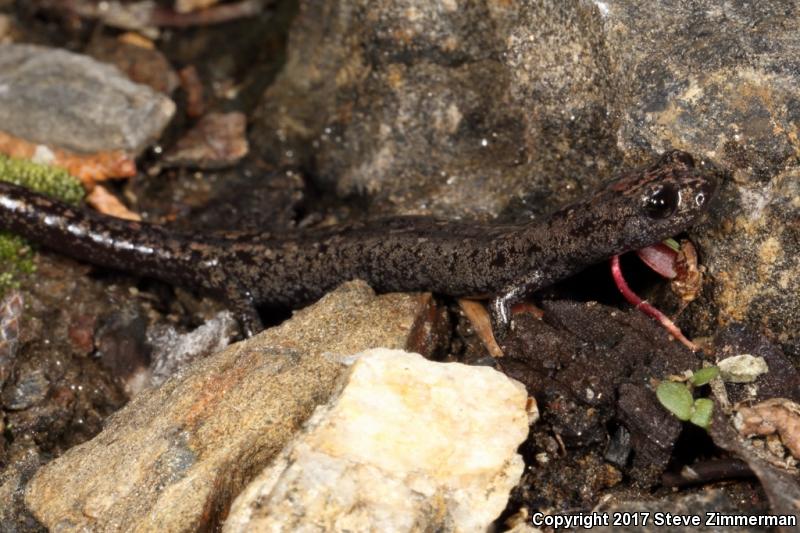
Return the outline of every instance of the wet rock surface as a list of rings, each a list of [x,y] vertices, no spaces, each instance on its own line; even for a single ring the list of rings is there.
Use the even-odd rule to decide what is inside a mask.
[[[94,349],[93,327],[78,324],[87,317],[108,317],[109,309],[119,305],[121,294],[85,276],[85,269],[68,260],[39,256],[36,261],[37,267],[36,281],[27,280],[19,291],[25,306],[20,316],[16,352],[6,368],[7,377],[0,391],[0,418],[5,421],[6,429],[0,441],[0,453],[26,442],[45,456],[57,455],[75,444],[81,443],[100,431],[104,418],[124,404],[125,396],[113,376],[103,365],[102,358],[89,356]],[[86,335],[78,334],[78,330],[86,331]]]
[[[527,394],[522,385],[489,368],[427,361],[419,355],[395,350],[377,349],[358,354],[341,392],[327,405],[319,407],[297,439],[238,496],[225,523],[225,532],[304,530],[478,531],[486,529],[505,507],[509,491],[517,483],[524,464],[515,450],[528,434]]]
[[[235,493],[281,450],[319,404],[327,401],[344,366],[338,362],[336,355],[352,354],[373,346],[404,348],[422,309],[426,309],[425,300],[416,295],[387,295],[378,297],[362,283],[346,284],[311,307],[297,313],[290,321],[205,359],[158,388],[143,392],[110,420],[103,432],[92,440],[74,448],[40,470],[27,488],[26,503],[37,518],[49,528],[93,528],[107,531],[127,529],[189,531],[212,526],[224,515]]]
[[[114,67],[96,61],[88,57],[63,50],[30,45],[10,44],[0,46],[0,120],[3,131],[28,140],[80,152],[96,152],[120,150],[136,154],[157,139],[175,111],[175,104],[166,97],[153,91],[149,88],[132,82]]]
[[[0,384],[0,502],[0,530],[16,532],[44,531],[25,506],[23,499],[26,484],[40,466],[66,450],[91,438],[99,432],[106,417],[124,405],[126,398],[121,386],[97,358],[91,356],[94,349],[94,318],[105,315],[109,309],[118,305],[119,293],[99,282],[86,277],[86,270],[69,261],[40,256],[36,260],[37,266],[36,283],[24,282],[18,294],[23,303],[17,322],[14,351],[5,353],[11,358],[0,360],[0,373],[6,372],[5,384]],[[3,323],[4,335],[9,324]]]
[[[45,462],[35,447],[24,441],[15,447],[0,460],[3,465],[0,475],[0,500],[3,504],[0,508],[0,530],[11,533],[24,532],[43,532],[47,531],[31,514],[27,509],[24,503],[24,491],[27,483],[41,465]]]
[[[268,160],[285,161],[311,168],[318,183],[344,195],[368,193],[383,214],[390,211],[482,216],[498,214],[512,198],[528,198],[531,191],[547,189],[565,192],[583,181],[598,183],[618,158],[607,112],[611,95],[608,85],[608,61],[603,44],[602,21],[588,4],[555,2],[510,4],[478,1],[466,8],[453,1],[440,4],[422,2],[380,3],[357,1],[353,2],[303,2],[290,37],[286,68],[264,95],[254,134],[254,143]]]

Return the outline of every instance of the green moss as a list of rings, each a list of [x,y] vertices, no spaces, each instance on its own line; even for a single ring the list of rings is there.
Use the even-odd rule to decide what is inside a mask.
[[[63,169],[35,163],[26,160],[14,159],[0,155],[0,180],[27,187],[37,192],[74,204],[81,202],[85,195],[81,182]],[[24,239],[6,232],[0,232],[0,297],[9,289],[18,287],[21,276],[35,271],[32,248]]]
[[[15,159],[0,155],[0,180],[27,187],[35,191],[61,200],[75,205],[84,199],[84,191],[79,180],[71,175],[64,169],[31,162],[27,160]]]

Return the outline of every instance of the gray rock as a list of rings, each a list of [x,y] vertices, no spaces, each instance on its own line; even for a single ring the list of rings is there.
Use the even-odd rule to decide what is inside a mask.
[[[11,384],[5,388],[0,396],[0,402],[4,408],[14,411],[26,409],[44,399],[49,391],[50,383],[45,374],[41,369],[37,369],[25,368],[23,373]]]
[[[485,531],[506,506],[508,495],[521,476],[525,464],[515,451],[528,435],[527,393],[523,385],[488,367],[473,367],[455,363],[432,363],[419,355],[398,350],[374,349],[358,354],[339,394],[317,410],[297,439],[236,498],[224,528],[227,533],[281,531]]]
[[[133,83],[115,67],[99,62],[88,57],[63,50],[31,45],[8,44],[0,46],[0,122],[3,131],[29,141],[86,153],[116,150],[137,154],[157,138],[174,114],[175,104],[167,97],[145,86]]]
[[[268,159],[288,161],[314,169],[323,186],[335,185],[342,194],[369,193],[383,210],[477,216],[497,215],[512,198],[526,198],[532,190],[555,185],[565,197],[583,181],[598,182],[618,156],[607,112],[614,94],[609,85],[609,63],[603,43],[603,24],[590,4],[581,2],[473,2],[467,7],[457,2],[349,0],[345,1],[304,1],[291,33],[285,70],[266,92],[254,130],[254,143]],[[551,178],[570,176],[570,182],[552,183]]]
[[[391,294],[378,297],[361,281],[346,284],[280,326],[202,360],[156,389],[145,390],[111,418],[102,433],[41,468],[27,488],[26,503],[37,519],[53,531],[192,531],[213,529],[237,492],[274,458],[320,403],[327,402],[344,367],[335,354],[352,354],[374,346],[404,348],[420,313],[427,309],[425,300],[409,294]]]
[[[191,362],[198,360],[220,351],[229,345],[238,332],[238,324],[231,311],[222,311],[192,331],[181,335],[173,327],[164,326],[148,330],[148,342],[153,348],[148,376],[144,385],[150,387],[159,386],[170,377],[187,368]]]
[[[708,298],[713,302],[712,313],[697,313],[695,317],[710,329],[719,324],[743,323],[777,343],[793,360],[796,366],[800,360],[800,283],[800,223],[800,168],[795,163],[787,161],[787,170],[776,170],[774,175],[764,181],[749,171],[741,169],[734,170],[734,181],[727,183],[707,231],[699,234],[697,241],[702,247],[702,256],[711,280]]]

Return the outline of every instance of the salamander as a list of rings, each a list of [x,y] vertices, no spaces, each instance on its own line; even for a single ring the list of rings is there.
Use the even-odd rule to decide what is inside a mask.
[[[625,172],[593,194],[538,220],[516,224],[445,221],[417,215],[279,233],[176,233],[159,224],[126,221],[68,205],[17,186],[0,182],[0,227],[63,254],[96,265],[151,277],[221,297],[237,313],[248,336],[262,329],[255,306],[265,304],[298,307],[313,301],[345,280],[363,279],[379,292],[425,290],[452,296],[490,295],[492,320],[498,330],[505,331],[510,323],[510,306],[525,296],[616,254],[651,245],[690,227],[706,208],[715,190],[718,171],[696,163],[690,154],[671,150],[649,166]]]

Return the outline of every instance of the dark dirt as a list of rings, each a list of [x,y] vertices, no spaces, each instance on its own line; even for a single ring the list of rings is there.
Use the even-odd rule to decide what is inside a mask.
[[[621,431],[627,432],[626,445],[612,453],[614,461],[635,484],[642,487],[655,486],[670,459],[683,425],[660,405],[653,391],[653,384],[671,375],[676,375],[700,367],[700,359],[670,337],[649,319],[633,311],[626,312],[597,304],[557,301],[543,303],[544,320],[536,320],[528,314],[519,315],[517,331],[503,346],[506,356],[498,360],[498,367],[507,374],[523,382],[536,397],[542,412],[542,420],[567,448],[605,450]]]

